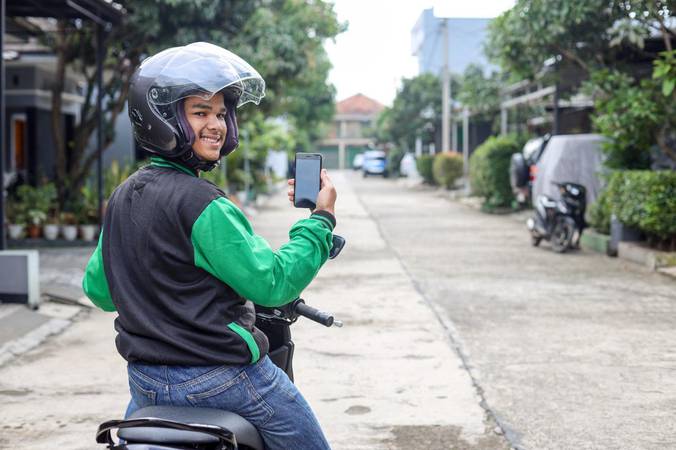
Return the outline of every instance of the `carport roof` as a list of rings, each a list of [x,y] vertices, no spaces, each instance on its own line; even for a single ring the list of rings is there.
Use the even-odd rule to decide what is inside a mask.
[[[6,0],[6,15],[9,17],[43,17],[91,20],[95,22],[116,24],[120,22],[127,12],[122,5],[111,0]]]

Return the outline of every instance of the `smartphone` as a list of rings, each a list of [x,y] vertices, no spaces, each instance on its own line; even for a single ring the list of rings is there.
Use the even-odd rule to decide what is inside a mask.
[[[316,205],[316,201],[320,188],[320,174],[322,167],[322,155],[314,153],[296,153],[295,158],[294,171],[295,175],[294,206],[298,208],[304,208],[315,209]]]

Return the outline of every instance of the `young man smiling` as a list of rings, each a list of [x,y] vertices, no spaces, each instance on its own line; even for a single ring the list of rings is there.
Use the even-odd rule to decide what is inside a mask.
[[[322,186],[313,215],[294,224],[289,233],[290,240],[276,252],[255,232],[243,214],[216,186],[198,177],[199,170],[210,170],[239,144],[235,108],[250,101],[257,104],[264,95],[264,81],[253,68],[234,54],[210,44],[200,43],[169,49],[144,61],[132,79],[128,109],[137,144],[152,154],[150,165],[139,170],[117,188],[109,200],[99,243],[87,266],[82,288],[92,301],[106,311],[116,311],[117,350],[127,360],[131,396],[127,416],[143,406],[168,405],[220,408],[243,416],[257,427],[268,449],[323,449],[330,448],[311,409],[289,378],[269,360],[267,338],[255,325],[254,303],[266,306],[280,306],[294,300],[311,281],[327,259],[331,246],[336,192],[326,172],[322,173]]]
[[[208,161],[220,160],[220,153],[223,142],[227,133],[227,126],[225,121],[226,111],[223,95],[220,91],[207,100],[197,97],[189,97],[183,101],[185,114],[193,132],[199,137],[194,143],[192,147],[195,152],[201,158]]]

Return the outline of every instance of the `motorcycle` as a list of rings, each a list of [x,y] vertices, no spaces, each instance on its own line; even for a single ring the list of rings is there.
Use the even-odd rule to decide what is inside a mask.
[[[106,421],[99,426],[96,436],[96,443],[106,444],[108,450],[264,450],[263,440],[253,424],[237,414],[220,409],[167,406],[149,406],[138,410],[127,419]],[[268,336],[270,346],[268,355],[272,362],[283,370],[293,382],[293,359],[295,347],[291,337],[290,327],[301,316],[328,327],[343,327],[342,322],[335,319],[332,314],[318,310],[306,304],[303,299],[298,298],[288,304],[280,307],[271,308],[256,306],[256,326]],[[334,259],[346,244],[344,238],[334,235],[333,245],[329,258]],[[117,430],[118,443],[113,438],[113,430]]]
[[[586,224],[584,217],[586,206],[586,188],[579,184],[567,182],[559,183],[553,182],[559,189],[561,196],[560,200],[554,200],[544,195],[538,197],[535,207],[535,215],[527,220],[527,226],[530,232],[533,246],[538,246],[543,239],[550,241],[554,251],[562,253],[573,247],[578,247],[581,236]]]

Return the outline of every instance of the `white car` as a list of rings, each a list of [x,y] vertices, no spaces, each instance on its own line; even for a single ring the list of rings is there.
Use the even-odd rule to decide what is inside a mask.
[[[353,170],[360,170],[362,167],[364,158],[364,154],[363,153],[359,153],[354,156],[352,163],[352,166]]]
[[[386,164],[387,164],[385,152],[381,151],[369,151],[364,153],[364,158],[362,168],[363,176],[366,177],[369,175],[381,175],[386,178],[388,175]]]

